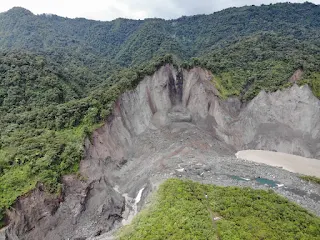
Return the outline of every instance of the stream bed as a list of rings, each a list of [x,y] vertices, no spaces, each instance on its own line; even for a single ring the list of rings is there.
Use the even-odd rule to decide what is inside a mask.
[[[276,181],[265,178],[261,178],[261,177],[251,179],[249,178],[239,176],[231,175],[230,177],[235,180],[242,181],[254,181],[261,185],[265,185],[273,188],[278,187],[282,187],[283,185]]]

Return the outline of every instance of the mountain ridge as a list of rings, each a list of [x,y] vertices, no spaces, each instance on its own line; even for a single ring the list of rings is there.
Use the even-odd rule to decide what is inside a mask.
[[[142,19],[134,19],[130,18],[120,17],[110,20],[96,20],[83,17],[74,17],[76,18],[63,17],[57,14],[53,13],[43,13],[35,14],[30,10],[27,8],[19,6],[15,6],[3,12],[0,12],[0,14],[11,12],[24,12],[30,14],[30,13],[35,16],[48,15],[56,16],[58,17],[72,20],[73,19],[84,19],[89,21],[106,22],[110,22],[120,20],[145,21],[143,20],[156,20],[173,21],[181,19],[186,18],[201,16],[206,16],[216,14],[222,14],[235,9],[246,9],[254,7],[257,8],[268,6],[273,6],[289,4],[298,5],[302,5],[307,4],[314,7],[320,5],[315,3],[306,1],[307,2],[301,3],[281,2],[275,3],[255,5],[246,5],[238,7],[230,7],[210,13],[206,14],[200,14],[202,13],[191,15],[183,15],[180,17],[169,19],[167,19],[159,17],[149,17]]]
[[[28,15],[10,22],[11,15],[16,16],[15,11],[19,13],[21,9],[0,15],[0,21],[6,24],[0,25],[0,30],[4,36],[0,44],[0,48],[13,49],[17,48],[35,51],[47,51],[52,48],[58,52],[67,47],[83,54],[93,53],[99,56],[106,57],[122,65],[140,64],[156,55],[170,53],[174,50],[178,58],[185,59],[202,55],[201,49],[206,49],[224,44],[230,41],[236,41],[240,38],[261,31],[274,31],[288,36],[289,31],[298,39],[317,39],[319,30],[319,12],[320,6],[308,3],[302,4],[293,4],[283,3],[268,6],[256,7],[233,8],[209,15],[200,15],[179,18],[174,20],[151,19],[143,20],[117,20],[105,22],[63,18],[57,16],[49,18],[43,15]],[[132,59],[133,48],[140,53]],[[13,41],[15,39],[21,39],[22,37],[26,40]],[[148,38],[154,39],[152,45]]]

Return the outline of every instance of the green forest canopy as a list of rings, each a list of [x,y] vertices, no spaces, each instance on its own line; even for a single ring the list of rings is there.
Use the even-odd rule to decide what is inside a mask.
[[[228,9],[209,15],[200,15],[170,20],[155,19],[137,20],[119,19],[109,22],[101,22],[82,19],[69,19],[51,15],[35,15],[23,8],[14,8],[0,15],[0,149],[0,213],[11,206],[18,197],[32,189],[38,181],[45,183],[49,192],[59,192],[61,175],[78,171],[78,166],[83,154],[83,140],[90,132],[101,124],[111,112],[114,101],[124,91],[134,88],[143,77],[152,73],[165,63],[172,63],[187,68],[199,66],[212,70],[214,77],[213,81],[223,98],[236,95],[244,101],[252,99],[262,89],[273,91],[292,85],[287,81],[297,69],[304,72],[298,84],[308,83],[316,96],[320,98],[320,6],[309,3],[299,4],[283,3],[258,7],[254,6]]]

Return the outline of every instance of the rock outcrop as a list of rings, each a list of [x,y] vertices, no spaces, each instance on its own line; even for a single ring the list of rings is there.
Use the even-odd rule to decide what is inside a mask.
[[[198,68],[179,71],[170,65],[166,65],[140,82],[136,89],[122,94],[115,104],[113,113],[105,124],[94,132],[91,139],[85,142],[85,157],[81,163],[80,169],[85,181],[68,175],[64,179],[63,193],[59,201],[47,195],[38,188],[25,197],[18,200],[14,209],[10,213],[11,223],[6,232],[8,239],[45,239],[49,240],[68,239],[93,239],[120,225],[125,216],[133,209],[132,204],[124,199],[135,199],[139,192],[139,204],[143,205],[146,196],[163,179],[177,175],[182,176],[183,164],[195,165],[194,176],[201,178],[205,176],[206,168],[197,167],[211,161],[220,162],[211,166],[213,174],[225,174],[233,168],[233,164],[220,165],[222,158],[233,156],[237,150],[248,149],[261,149],[286,152],[308,157],[320,158],[320,102],[307,86],[300,87],[296,85],[289,89],[272,93],[261,92],[257,97],[247,104],[243,104],[236,98],[221,100],[217,91],[211,81],[213,76],[209,71]],[[212,183],[214,178],[210,176]]]

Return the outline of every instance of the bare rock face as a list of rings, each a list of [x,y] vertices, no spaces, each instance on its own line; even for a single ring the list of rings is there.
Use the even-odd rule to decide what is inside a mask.
[[[45,192],[43,186],[39,184],[36,189],[30,192],[28,196],[21,197],[13,207],[13,209],[9,213],[9,217],[12,223],[7,230],[7,239],[22,239],[21,236],[26,236],[24,237],[29,238],[28,233],[31,233],[35,235],[40,237],[44,237],[41,231],[48,231],[51,226],[42,226],[46,218],[52,216],[57,210],[59,206],[59,199],[53,197]]]
[[[99,129],[93,135],[92,142],[87,144],[87,159],[104,159],[110,156],[113,159],[118,159],[127,158],[135,137],[143,133],[148,129],[160,129],[175,122],[190,122],[212,132],[219,131],[225,132],[229,127],[226,123],[240,113],[240,101],[236,99],[230,99],[226,101],[221,101],[218,97],[218,92],[211,82],[212,77],[211,72],[198,68],[188,71],[177,72],[172,66],[168,65],[163,67],[152,76],[145,78],[138,86],[135,90],[124,93],[116,102],[113,114],[109,122]],[[92,165],[86,161],[82,161],[82,165],[83,169],[88,169],[87,164]]]
[[[257,149],[278,151],[288,153],[309,157],[319,158],[320,121],[320,101],[313,94],[308,86],[299,87],[295,84],[292,88],[272,93],[267,93],[263,91],[246,106],[240,113],[234,126],[234,131],[238,131],[238,136],[242,131],[242,135],[239,139],[238,149]]]
[[[121,220],[124,209],[124,198],[115,191],[104,178],[88,183],[81,182],[72,176],[66,176],[64,179],[64,196],[57,198],[46,193],[43,188],[39,187],[29,194],[31,195],[19,199],[10,214],[11,223],[6,231],[6,239],[22,240],[27,239],[50,239],[54,240],[67,239],[75,239],[102,233],[111,229],[117,221]]]
[[[167,178],[186,174],[186,169],[197,178],[203,178],[210,170],[215,174],[227,174],[231,171],[238,171],[234,166],[218,159],[233,156],[236,151],[244,149],[260,149],[286,152],[308,157],[320,158],[320,102],[307,86],[302,87],[294,86],[289,89],[272,93],[261,92],[257,97],[247,104],[243,104],[236,98],[221,100],[217,91],[211,81],[213,77],[210,72],[199,68],[178,71],[172,65],[166,65],[151,76],[146,77],[136,88],[121,95],[115,104],[113,113],[105,124],[94,132],[90,141],[87,139],[85,143],[85,156],[80,165],[80,170],[86,181],[81,181],[72,175],[64,178],[62,196],[58,198],[48,195],[38,188],[25,197],[18,200],[14,209],[10,212],[11,224],[6,231],[7,239],[53,240],[68,239],[92,239],[122,225],[124,219],[136,212],[144,203],[146,195],[161,181]],[[212,161],[212,167],[200,167]],[[215,183],[212,175],[207,175],[211,182]],[[253,168],[239,168],[244,172]]]

